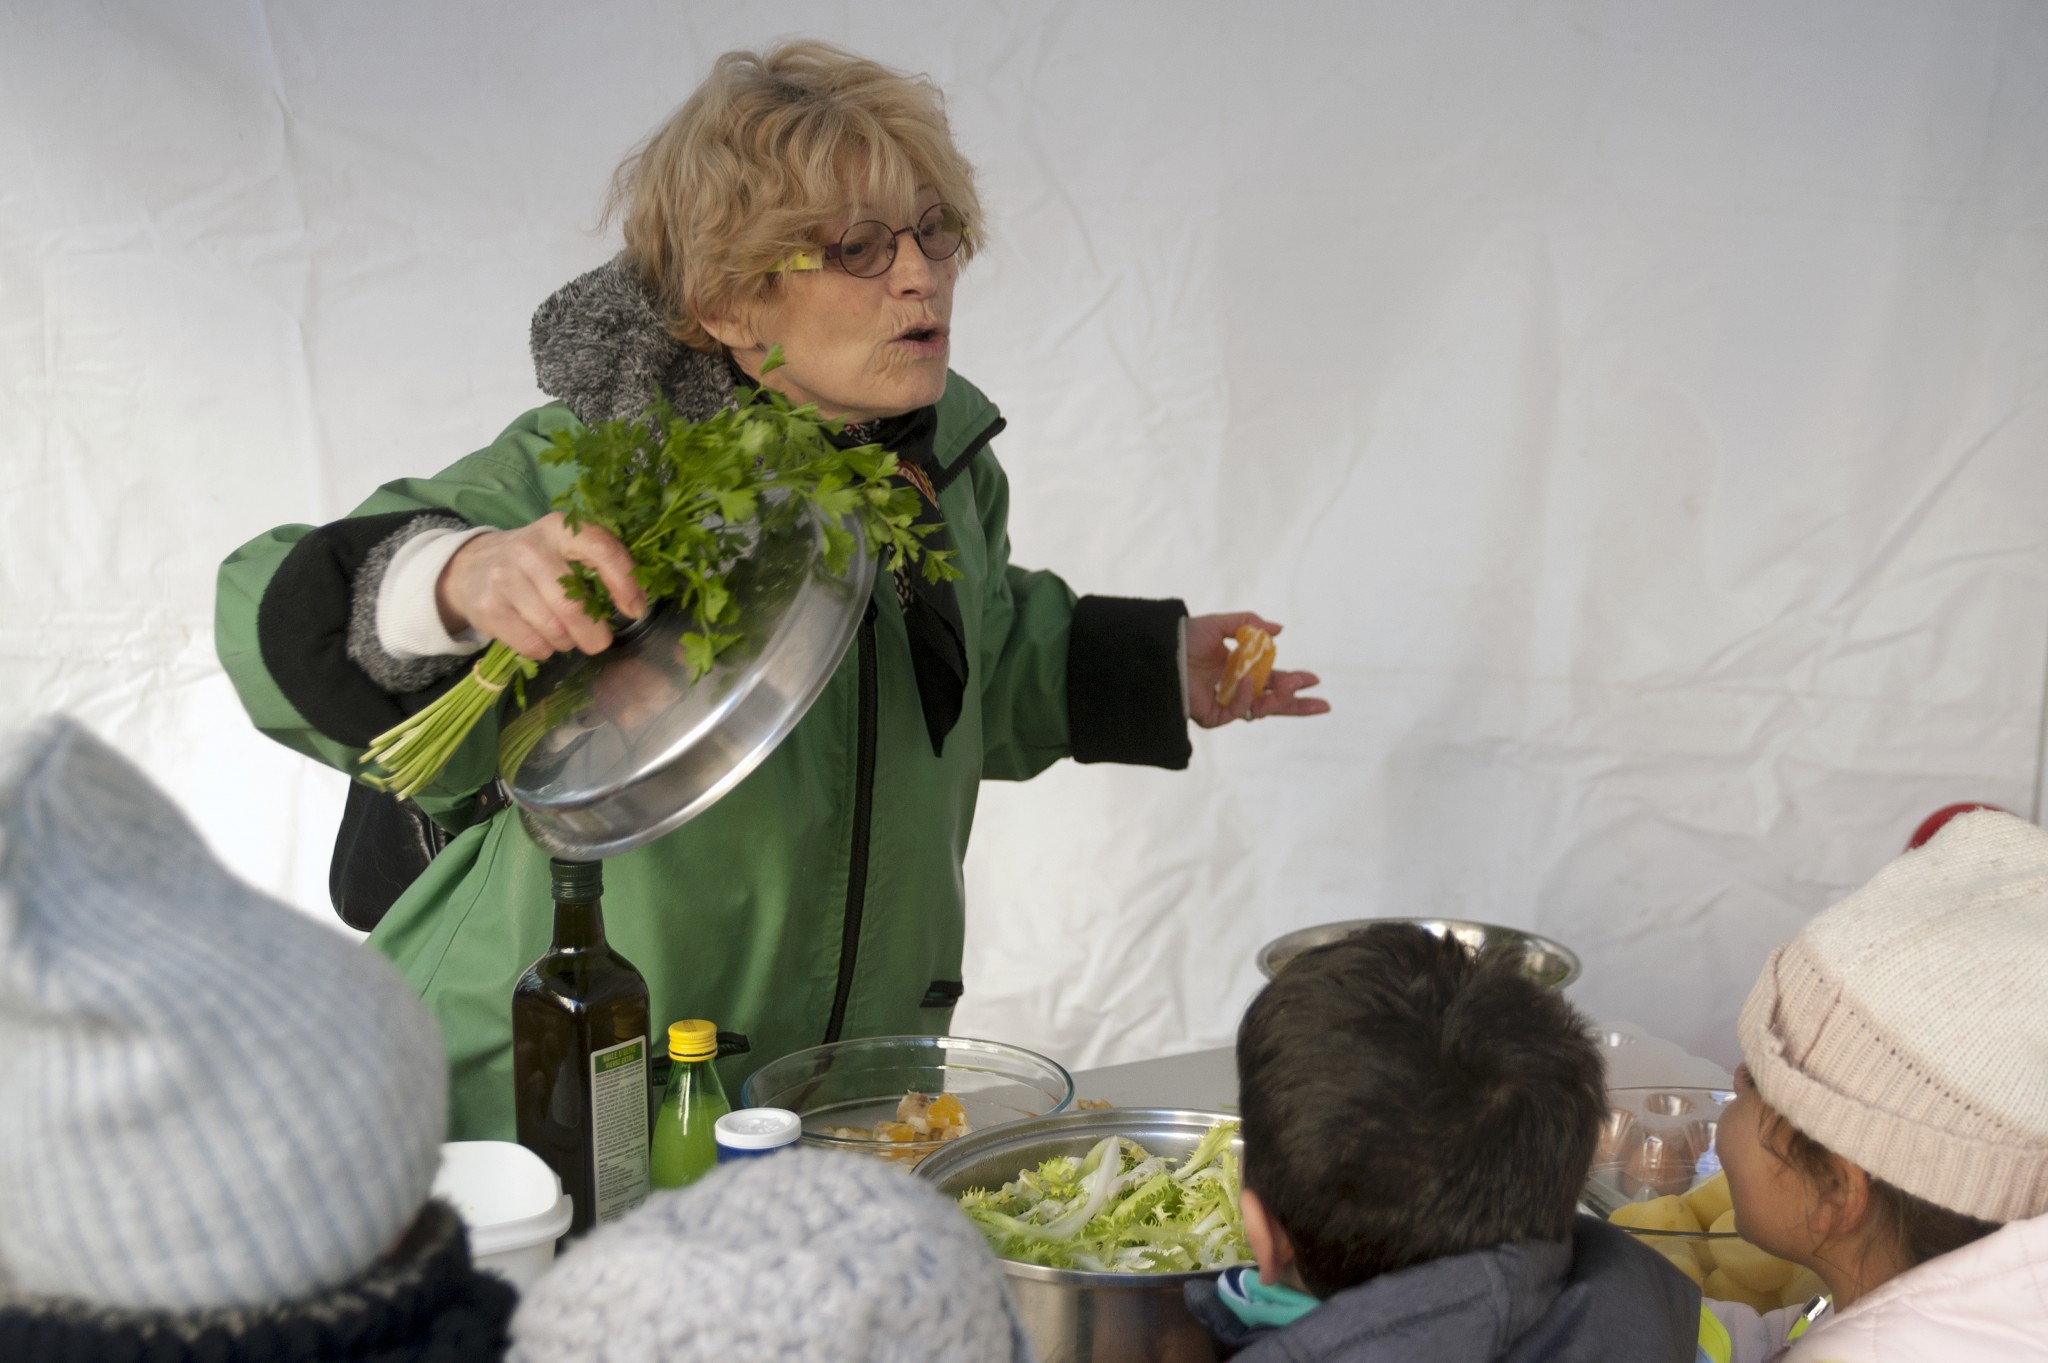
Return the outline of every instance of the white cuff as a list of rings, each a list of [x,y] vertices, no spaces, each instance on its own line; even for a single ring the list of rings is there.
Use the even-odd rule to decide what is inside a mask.
[[[436,598],[439,577],[454,553],[472,538],[490,531],[489,527],[427,529],[404,543],[394,554],[379,587],[376,606],[376,624],[379,647],[399,660],[472,654],[486,646],[489,640],[471,627],[453,636],[442,625]]]
[[[1179,619],[1177,630],[1177,659],[1180,678],[1180,690],[1182,717],[1184,721],[1191,719],[1191,699],[1189,689],[1189,664],[1187,640],[1188,617],[1184,614]]]

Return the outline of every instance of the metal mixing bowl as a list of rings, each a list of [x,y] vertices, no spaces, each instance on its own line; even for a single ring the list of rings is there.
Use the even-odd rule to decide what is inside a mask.
[[[1582,965],[1574,952],[1553,940],[1523,930],[1473,921],[1436,918],[1384,917],[1333,922],[1301,929],[1270,941],[1259,950],[1255,963],[1268,980],[1301,953],[1342,939],[1364,929],[1387,923],[1404,923],[1421,927],[1439,936],[1451,936],[1472,951],[1505,950],[1520,953],[1525,973],[1540,982],[1561,989],[1579,977]]]
[[[651,841],[701,812],[756,768],[796,725],[832,678],[866,610],[877,571],[874,556],[856,550],[841,575],[829,571],[820,527],[809,520],[764,533],[734,571],[730,587],[741,608],[737,637],[702,677],[693,678],[680,646],[690,621],[674,608],[663,608],[620,632],[614,646],[597,655],[557,654],[526,687],[528,710],[507,725],[526,725],[528,750],[506,779],[528,834],[553,856],[589,861],[614,856]]]
[[[1085,1272],[1003,1261],[1002,1266],[1025,1328],[1042,1363],[1213,1363],[1222,1356],[1210,1333],[1186,1311],[1183,1284],[1218,1271],[1149,1274]],[[1110,1109],[1071,1112],[989,1128],[947,1145],[922,1162],[914,1173],[952,1196],[976,1187],[995,1188],[1016,1178],[1020,1172],[1060,1155],[1080,1157],[1104,1137],[1115,1133],[1132,1139],[1154,1154],[1185,1158],[1214,1124],[1235,1119],[1232,1114],[1184,1109]]]

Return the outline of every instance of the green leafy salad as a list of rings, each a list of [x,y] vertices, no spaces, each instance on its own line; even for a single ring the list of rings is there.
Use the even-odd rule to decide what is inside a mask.
[[[1127,1273],[1177,1272],[1225,1267],[1251,1259],[1238,1209],[1239,1169],[1231,1146],[1239,1124],[1227,1121],[1212,1128],[1179,1165],[1121,1136],[1104,1137],[1083,1157],[1058,1156],[1024,1172],[998,1190],[973,1189],[959,1195],[958,1203],[1002,1258],[1054,1268]]]

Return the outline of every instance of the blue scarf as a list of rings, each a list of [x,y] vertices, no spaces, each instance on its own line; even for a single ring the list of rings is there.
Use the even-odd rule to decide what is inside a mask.
[[[1242,1265],[1226,1269],[1218,1280],[1218,1298],[1235,1317],[1249,1328],[1284,1328],[1320,1305],[1319,1299],[1290,1287],[1261,1282],[1256,1266]]]

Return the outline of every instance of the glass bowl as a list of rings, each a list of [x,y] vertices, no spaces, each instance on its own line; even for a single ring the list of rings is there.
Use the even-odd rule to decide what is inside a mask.
[[[1582,1203],[1587,1211],[1605,1218],[1643,1218],[1647,1224],[1622,1224],[1632,1238],[1663,1255],[1714,1299],[1741,1301],[1761,1311],[1807,1302],[1825,1289],[1809,1271],[1766,1254],[1730,1229],[1712,1230],[1728,1202],[1714,1143],[1722,1112],[1735,1095],[1724,1089],[1665,1086],[1611,1089]]]
[[[1342,939],[1364,929],[1387,923],[1404,923],[1421,927],[1440,937],[1451,936],[1475,953],[1484,950],[1505,950],[1519,953],[1525,973],[1535,980],[1562,990],[1579,976],[1582,963],[1573,951],[1550,939],[1518,929],[1473,921],[1436,918],[1387,917],[1340,921],[1300,929],[1265,943],[1255,958],[1258,969],[1268,980],[1301,953]]]
[[[949,1142],[941,1139],[903,1140],[833,1134],[830,1128],[873,1130],[878,1123],[893,1120],[906,1093],[953,1094],[964,1107],[970,1131],[1064,1111],[1073,1100],[1073,1080],[1064,1067],[1032,1051],[1000,1042],[945,1036],[887,1036],[842,1041],[791,1053],[756,1070],[742,1085],[741,1106],[781,1107],[797,1113],[803,1125],[802,1145],[869,1154],[912,1166]]]
[[[1604,1216],[1620,1205],[1667,1195],[1682,1195],[1720,1170],[1714,1143],[1721,1112],[1734,1096],[1731,1090],[1671,1086],[1608,1089],[1608,1108],[1601,1125],[1587,1190],[1587,1201]]]

